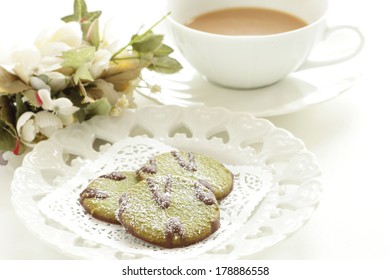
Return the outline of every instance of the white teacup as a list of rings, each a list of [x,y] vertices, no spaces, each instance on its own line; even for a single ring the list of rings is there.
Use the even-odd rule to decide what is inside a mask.
[[[273,84],[284,78],[290,73],[299,69],[322,66],[343,62],[357,55],[364,45],[364,38],[358,28],[351,26],[338,26],[330,28],[326,26],[326,18],[328,7],[328,0],[195,0],[166,0],[165,13],[172,12],[167,20],[168,32],[185,59],[199,72],[212,82],[226,87],[246,89],[261,87]],[[256,7],[272,9],[292,14],[308,23],[305,27],[286,32],[268,35],[256,35],[244,36],[222,35],[200,31],[190,28],[185,25],[189,20],[207,12],[234,7]],[[359,41],[347,54],[340,57],[327,58],[321,61],[313,61],[308,59],[313,47],[320,41],[327,38],[331,33],[341,29],[358,34]]]

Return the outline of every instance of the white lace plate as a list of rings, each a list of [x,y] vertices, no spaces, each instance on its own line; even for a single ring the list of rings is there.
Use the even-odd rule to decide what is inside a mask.
[[[56,133],[48,140],[37,145],[25,158],[21,167],[17,169],[12,183],[13,203],[16,211],[27,227],[41,239],[53,245],[65,253],[76,258],[99,259],[214,259],[248,257],[282,240],[300,228],[311,216],[318,204],[322,188],[318,179],[320,172],[315,157],[307,150],[302,142],[287,131],[274,126],[267,120],[254,118],[250,115],[233,113],[224,109],[199,107],[184,108],[173,106],[149,106],[127,111],[119,118],[96,117],[87,122],[74,125]],[[213,157],[227,165],[235,175],[235,189],[221,204],[221,229],[202,242],[186,248],[170,250],[151,246],[125,233],[121,227],[100,222],[86,214],[78,203],[78,195],[90,179],[113,170],[125,169],[135,169],[156,153],[172,150],[172,148],[202,153]]]

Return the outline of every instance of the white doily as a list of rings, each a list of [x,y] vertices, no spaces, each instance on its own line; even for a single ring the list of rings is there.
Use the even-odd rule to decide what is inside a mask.
[[[149,158],[160,153],[177,150],[156,140],[143,137],[133,137],[119,141],[102,153],[100,157],[84,166],[75,177],[64,180],[64,177],[56,178],[54,183],[58,188],[40,201],[39,208],[45,216],[59,223],[86,239],[97,243],[106,245],[134,255],[147,255],[153,258],[192,258],[219,245],[245,224],[254,209],[266,195],[272,185],[272,174],[264,167],[234,166],[226,165],[234,175],[234,190],[220,203],[221,213],[221,227],[216,233],[203,241],[185,248],[175,249],[163,249],[149,244],[131,236],[120,226],[107,223],[95,219],[85,212],[78,200],[81,192],[86,186],[90,180],[113,171],[126,170],[136,170],[146,162]]]

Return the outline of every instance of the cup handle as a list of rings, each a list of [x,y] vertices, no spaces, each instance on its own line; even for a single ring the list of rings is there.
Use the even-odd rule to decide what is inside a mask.
[[[358,36],[359,41],[356,46],[352,47],[350,51],[345,55],[340,56],[323,60],[311,60],[310,58],[303,63],[298,69],[298,71],[316,67],[326,66],[343,62],[348,60],[356,56],[362,49],[365,43],[365,39],[363,34],[357,27],[348,25],[342,25],[338,26],[332,27],[327,27],[324,34],[324,42],[333,33],[343,30],[354,33]]]

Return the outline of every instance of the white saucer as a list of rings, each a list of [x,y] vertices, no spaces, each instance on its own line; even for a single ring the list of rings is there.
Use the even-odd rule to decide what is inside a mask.
[[[191,106],[194,105],[204,105],[208,107],[224,107],[232,111],[237,112],[249,113],[257,117],[266,117],[290,113],[302,110],[312,105],[333,99],[352,87],[359,75],[353,66],[349,63],[338,64],[333,66],[316,68],[295,72],[283,80],[273,85],[267,87],[249,90],[241,90],[225,88],[211,83],[204,78],[189,65],[182,63],[184,67],[182,71],[177,74],[171,75],[165,75],[157,74],[145,71],[144,78],[148,83],[160,85],[162,89],[161,93],[153,94],[146,89],[141,90],[140,93],[158,103],[169,105]]]

